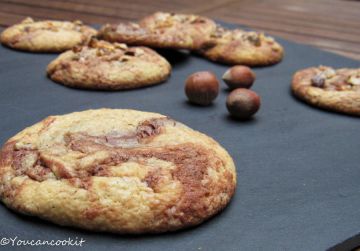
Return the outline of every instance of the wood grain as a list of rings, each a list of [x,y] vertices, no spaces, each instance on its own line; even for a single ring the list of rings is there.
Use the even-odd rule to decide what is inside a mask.
[[[360,60],[360,1],[338,0],[230,0],[159,0],[155,1],[141,0],[57,0],[0,0],[0,26],[6,26],[16,23],[28,16],[38,19],[49,19],[72,20],[78,19],[91,24],[135,20],[158,10],[188,13],[196,13],[228,22],[245,25],[255,29],[293,41],[312,45],[331,52],[355,59]]]

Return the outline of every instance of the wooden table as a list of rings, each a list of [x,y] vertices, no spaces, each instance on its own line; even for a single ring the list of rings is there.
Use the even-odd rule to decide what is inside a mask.
[[[199,14],[225,21],[249,26],[255,29],[301,43],[308,44],[354,59],[360,60],[360,1],[356,0],[170,0],[158,0],[154,1],[144,0],[28,0],[0,0],[0,25],[5,26],[15,23],[28,16],[38,19],[63,19],[72,20],[79,19],[87,23],[101,23],[134,20],[158,10]]]

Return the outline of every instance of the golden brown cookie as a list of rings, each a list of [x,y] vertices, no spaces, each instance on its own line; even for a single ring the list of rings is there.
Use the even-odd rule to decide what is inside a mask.
[[[161,12],[157,12],[143,19],[138,23],[121,23],[117,25],[104,25],[99,32],[99,36],[103,39],[114,42],[120,42],[132,45],[141,45],[159,48],[186,49],[192,50],[197,49],[207,40],[209,35],[215,30],[216,26],[215,22],[205,17],[195,15],[179,14]]]
[[[20,50],[36,52],[61,52],[70,49],[75,46],[87,43],[89,41],[90,37],[96,35],[96,30],[88,26],[83,25],[80,21],[71,22],[63,21],[56,21],[48,20],[35,22],[32,18],[27,18],[20,23],[9,27],[2,32],[0,38],[1,43],[9,47]]]
[[[114,44],[104,41],[100,41],[93,39],[85,46],[75,47],[71,50],[63,53],[48,65],[47,70],[48,76],[53,80],[67,86],[79,88],[110,90],[116,90],[136,88],[157,84],[162,82],[168,78],[171,72],[171,67],[167,60],[149,48],[145,47],[128,47],[124,44],[114,43]]]
[[[229,155],[219,144],[209,137],[160,114],[128,110],[99,109],[73,113],[61,116],[51,116],[36,124],[27,128],[8,140],[3,147],[0,154],[0,199],[10,208],[18,212],[39,217],[61,225],[77,227],[90,230],[120,233],[150,233],[171,231],[199,224],[220,211],[227,205],[234,193],[236,184],[236,175],[234,163]]]
[[[313,67],[298,71],[295,74],[292,81],[292,90],[295,96],[308,103],[314,106],[322,108],[327,110],[359,116],[360,116],[360,69],[352,69],[346,68],[338,69],[334,69],[330,67],[322,66],[317,67]]]
[[[262,33],[258,33],[253,31],[246,31],[238,29],[231,30],[218,26],[215,32],[211,35],[211,39],[204,43],[203,42],[202,48],[198,50],[198,53],[213,61],[232,65],[263,66],[275,64],[281,61],[284,53],[282,47],[273,38],[266,36]]]

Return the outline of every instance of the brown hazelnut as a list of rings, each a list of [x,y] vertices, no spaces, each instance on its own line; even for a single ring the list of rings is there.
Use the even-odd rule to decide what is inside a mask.
[[[233,117],[240,119],[247,119],[257,112],[260,107],[260,98],[258,94],[253,91],[246,89],[239,88],[232,91],[228,96],[226,101],[226,105],[229,112]]]
[[[249,67],[245,66],[237,65],[239,66],[234,66],[227,70],[224,74],[222,78],[226,84],[227,84],[230,89],[243,88],[250,88],[255,80],[256,76],[255,74]]]
[[[217,96],[219,92],[219,83],[215,75],[212,72],[203,71],[197,72],[192,74],[187,78],[185,88],[185,92],[190,102],[200,105],[209,105]]]

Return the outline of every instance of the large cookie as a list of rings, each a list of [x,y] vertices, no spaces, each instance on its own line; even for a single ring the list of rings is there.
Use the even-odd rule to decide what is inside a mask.
[[[322,66],[317,67],[313,67],[298,71],[294,75],[292,82],[292,90],[295,96],[308,103],[314,106],[329,110],[352,115],[360,116],[360,69],[352,69],[346,68],[338,69],[334,69],[330,67]]]
[[[47,70],[47,74],[52,80],[71,87],[91,89],[114,90],[128,89],[142,87],[157,84],[162,82],[168,78],[171,72],[171,67],[167,60],[151,49],[144,47],[127,47],[125,44],[111,43],[104,41],[99,41],[92,39],[88,45],[76,47],[62,54],[48,65]]]
[[[1,43],[12,48],[20,50],[36,52],[61,52],[70,49],[74,46],[84,44],[93,36],[97,34],[96,30],[88,26],[83,25],[80,21],[71,22],[63,21],[54,21],[48,20],[35,22],[32,18],[27,18],[20,23],[12,26],[3,31],[0,38]]]
[[[203,43],[202,47],[197,52],[210,60],[222,63],[234,65],[263,66],[271,65],[279,62],[282,60],[284,52],[282,46],[271,37],[266,36],[262,33],[258,33],[253,31],[246,31],[239,29],[231,30],[218,26],[215,32],[211,33],[211,38],[207,41]]]
[[[141,45],[159,48],[186,49],[194,50],[199,48],[208,38],[211,33],[215,31],[216,27],[215,22],[205,17],[187,14],[178,14],[161,12],[157,12],[143,19],[138,23],[122,23],[115,25],[108,24],[103,26],[99,32],[100,37],[106,40],[114,42],[120,42],[132,45]]]
[[[200,223],[217,213],[227,205],[234,193],[236,184],[236,175],[234,163],[229,155],[219,144],[209,137],[160,114],[128,110],[99,109],[73,113],[61,116],[51,116],[19,133],[7,141],[1,150],[0,161],[0,199],[10,208],[21,213],[36,216],[61,225],[72,226],[91,230],[121,233],[142,233],[171,231],[195,225]]]

